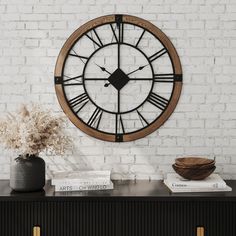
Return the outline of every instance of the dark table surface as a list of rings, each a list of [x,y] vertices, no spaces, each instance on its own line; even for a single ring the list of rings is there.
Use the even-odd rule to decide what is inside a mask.
[[[0,201],[50,201],[61,200],[65,201],[67,200],[71,201],[76,200],[109,200],[117,199],[122,200],[126,200],[130,198],[133,200],[135,199],[139,200],[172,201],[236,201],[236,180],[232,180],[226,181],[229,186],[233,188],[231,192],[222,192],[200,193],[172,193],[165,185],[162,181],[153,180],[153,181],[144,180],[132,181],[114,181],[114,190],[93,191],[73,192],[55,192],[53,186],[51,186],[49,180],[43,190],[38,192],[24,193],[13,192],[9,186],[9,180],[0,180]]]

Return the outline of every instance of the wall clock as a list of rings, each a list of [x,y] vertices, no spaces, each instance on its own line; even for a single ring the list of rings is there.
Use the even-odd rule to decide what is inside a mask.
[[[166,35],[158,28],[146,20],[131,15],[107,15],[91,20],[80,27],[67,39],[58,56],[55,69],[55,89],[60,104],[65,113],[74,124],[85,133],[101,140],[117,142],[130,141],[144,137],[159,128],[169,117],[176,107],[182,89],[182,70],[180,60],[174,47]]]

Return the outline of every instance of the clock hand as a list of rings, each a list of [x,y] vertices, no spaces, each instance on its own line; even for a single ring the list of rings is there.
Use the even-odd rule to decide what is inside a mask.
[[[135,69],[135,70],[128,73],[127,76],[139,70],[141,70],[150,64],[145,64],[147,65],[141,66],[137,69]],[[108,87],[110,84],[110,82],[108,82],[104,84],[104,87]]]
[[[111,73],[110,72],[106,70],[106,68],[99,65],[95,63],[101,70],[106,72],[111,75]]]
[[[112,83],[108,82],[104,84],[104,87],[107,87]]]
[[[133,73],[137,71],[141,70],[150,64],[145,64],[147,65],[141,66],[139,68],[132,71],[127,74],[127,76],[128,76]]]

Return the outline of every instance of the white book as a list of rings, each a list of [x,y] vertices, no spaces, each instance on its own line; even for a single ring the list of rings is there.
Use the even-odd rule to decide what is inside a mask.
[[[110,176],[111,172],[109,171],[78,171],[76,172],[58,172],[54,173],[52,177],[51,182],[52,185],[61,184],[67,185],[70,184],[80,184],[91,181],[98,181],[97,185],[98,184],[106,184],[110,182]]]
[[[178,188],[209,188],[222,189],[226,187],[227,186],[224,180],[217,174],[213,174],[203,180],[187,180],[175,173],[169,173],[168,175],[167,173],[167,178],[166,180],[171,187]]]
[[[79,185],[83,186],[92,185],[109,185],[110,183],[110,177],[109,179],[99,178],[94,178],[89,179],[52,179],[51,181],[51,185]]]
[[[102,177],[110,177],[111,173],[111,171],[58,171],[53,173],[52,174],[52,178],[54,179],[71,178],[84,178],[101,176]]]
[[[110,183],[107,185],[89,185],[85,186],[77,185],[55,185],[55,192],[61,192],[78,191],[83,191],[100,190],[108,190],[113,189],[113,184],[110,180]]]
[[[164,182],[169,189],[173,192],[176,193],[195,192],[195,193],[200,192],[198,193],[205,192],[227,192],[232,191],[232,188],[226,185],[226,187],[222,188],[195,188],[197,187],[193,188],[175,188],[170,185],[169,184],[165,179]]]

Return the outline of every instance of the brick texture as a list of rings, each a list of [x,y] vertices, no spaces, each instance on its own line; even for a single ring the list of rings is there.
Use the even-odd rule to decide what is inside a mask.
[[[157,131],[143,139],[127,143],[112,143],[100,141],[86,135],[76,128],[68,121],[67,128],[74,138],[74,149],[64,157],[55,157],[48,154],[42,154],[47,163],[48,171],[55,170],[98,169],[103,170],[112,169],[114,179],[156,179],[161,178],[168,172],[173,171],[171,165],[176,157],[194,155],[216,157],[217,165],[217,171],[224,177],[230,179],[236,179],[236,68],[236,0],[230,0],[128,0],[88,0],[0,0],[0,111],[1,115],[17,110],[21,103],[37,102],[57,113],[63,114],[55,96],[53,73],[57,56],[62,46],[71,33],[82,24],[91,19],[99,16],[114,13],[125,13],[138,16],[152,22],[169,36],[179,53],[183,68],[184,80],[183,92],[177,108],[168,121]],[[14,154],[2,149],[0,160],[0,178],[9,178],[9,169],[10,161]]]

